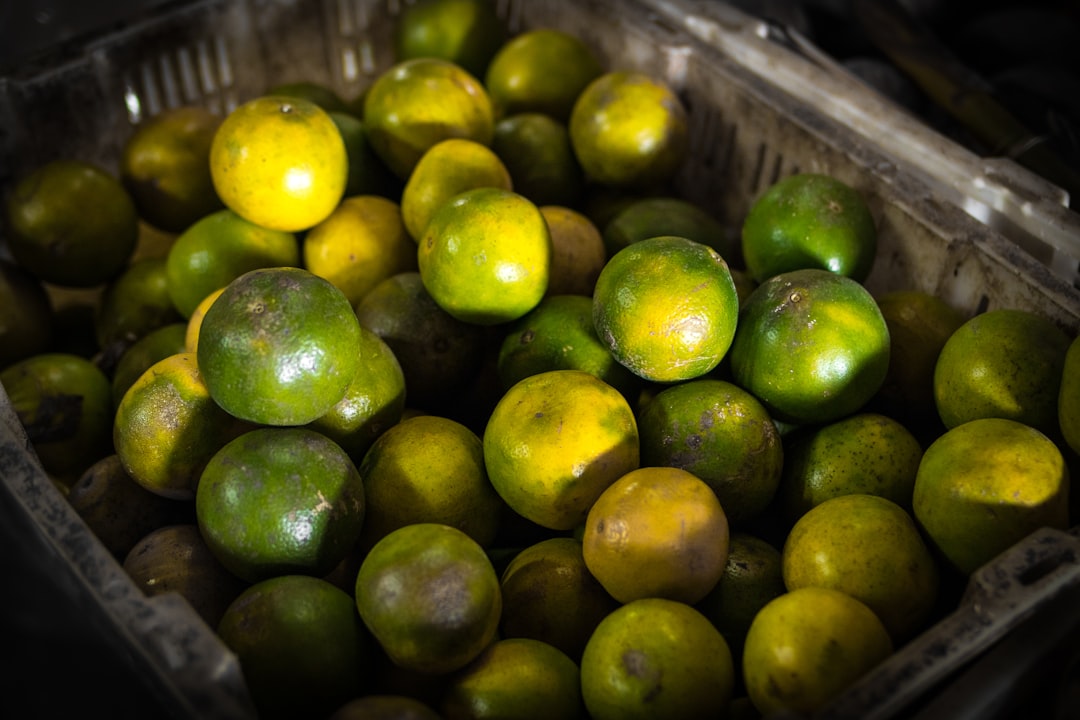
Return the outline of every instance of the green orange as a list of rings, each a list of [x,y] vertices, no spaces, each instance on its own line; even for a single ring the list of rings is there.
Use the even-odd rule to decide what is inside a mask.
[[[0,369],[14,362],[47,351],[52,338],[52,301],[43,283],[19,265],[7,259],[0,259]]]
[[[227,115],[215,133],[210,152],[210,166],[214,187],[226,206],[248,221],[271,230],[294,232],[310,228],[323,220],[334,210],[346,190],[348,157],[342,136],[327,112],[311,101],[296,97],[280,96],[262,96],[244,103]]]
[[[778,274],[760,284],[741,307],[738,329],[731,347],[731,370],[735,383],[754,394],[769,410],[775,419],[792,423],[827,423],[857,411],[877,393],[884,381],[890,358],[889,330],[873,297],[861,284],[843,275],[820,269],[807,269]]]
[[[302,425],[321,417],[343,398],[360,365],[360,325],[346,296],[330,282],[303,269],[282,267],[250,271],[231,282],[207,311],[200,326],[197,352],[199,367],[211,396],[224,410],[242,419],[268,425]]]
[[[114,368],[112,378],[112,392],[114,407],[118,407],[128,388],[153,364],[169,356],[186,351],[186,324],[178,322],[169,324],[151,331],[130,345],[119,358]]]
[[[942,557],[966,576],[1040,527],[1066,528],[1069,522],[1068,499],[1070,480],[1067,466],[1060,450],[1050,439],[1036,429],[1013,420],[1001,418],[982,418],[959,425],[942,435],[927,448],[919,465],[913,493],[914,517]]]
[[[732,257],[733,245],[723,225],[715,218],[698,205],[682,198],[665,196],[649,196],[628,202],[603,228],[604,244],[609,257],[630,244],[656,236],[671,235],[687,238],[709,246],[726,258]]]
[[[31,356],[8,366],[0,374],[0,383],[36,454],[46,472],[67,483],[76,479],[92,464],[110,453],[113,406],[109,379],[99,367],[84,357],[65,353],[46,353]]]
[[[62,159],[42,165],[17,182],[7,200],[6,211],[9,230],[7,245],[14,260],[42,281],[70,287],[90,287],[106,282],[120,273],[134,252],[138,235],[138,218],[134,202],[119,180],[98,166],[78,160]]]
[[[180,233],[197,220],[219,209],[222,204],[214,189],[209,166],[210,147],[221,118],[205,108],[197,105],[185,105],[164,110],[137,127],[124,144],[121,159],[121,181],[129,192],[141,218],[150,224],[167,232]]]
[[[636,421],[628,401],[616,389],[589,373],[578,370],[553,370],[524,378],[505,392],[490,415],[483,437],[485,463],[491,482],[500,495],[515,512],[544,527],[556,530],[570,530],[583,522],[594,502],[608,486],[639,465],[639,443]]]
[[[363,482],[349,455],[326,436],[306,428],[254,428],[227,443],[209,459],[201,475],[194,501],[199,527],[213,554],[233,573],[250,582],[291,574],[325,576],[350,552],[361,531],[366,509]]]
[[[113,445],[126,470],[136,482],[152,492],[174,499],[192,499],[206,463],[225,443],[250,428],[223,410],[213,401],[204,382],[194,354],[185,352],[172,355],[150,366],[128,389],[117,407],[112,430]]]
[[[166,260],[160,257],[144,257],[133,262],[118,276],[106,286],[98,304],[95,319],[95,333],[99,346],[106,351],[115,352],[117,348],[125,348],[152,331],[183,319],[173,304],[168,287]]]
[[[287,718],[305,715],[324,717],[362,692],[364,672],[368,665],[370,642],[359,620],[351,596],[322,579],[298,575],[287,575],[266,580],[249,587],[229,605],[216,629],[223,643],[237,656],[249,691],[261,718]]]
[[[629,718],[650,718],[672,720],[725,716],[731,699],[736,675],[728,643],[707,618],[689,605],[661,598],[645,598],[627,603],[607,616],[599,625],[586,646],[581,662],[582,694],[589,715],[596,720],[625,720]]]
[[[579,205],[584,188],[584,173],[574,154],[566,124],[547,115],[535,112],[523,112],[504,117],[495,124],[492,148],[501,159],[509,172],[515,190],[539,205]]]
[[[380,74],[366,92],[363,105],[363,117],[372,148],[395,175],[405,181],[424,152],[439,141],[455,137],[470,139],[489,146],[493,137],[494,119],[491,101],[481,82],[461,67],[449,61],[433,57],[419,57],[400,61]]]
[[[811,509],[798,520],[787,536],[782,551],[783,578],[788,591],[803,587],[827,587],[841,591],[863,602],[879,617],[897,646],[924,629],[937,600],[939,579],[936,561],[910,514],[894,502],[878,496],[858,493],[829,499]]]
[[[579,36],[551,28],[537,28],[520,33],[502,45],[492,59],[484,77],[484,83],[492,99],[498,118],[526,112],[544,114],[560,122],[568,121],[575,102],[587,85],[601,75],[603,69],[593,49]]]
[[[641,72],[611,71],[596,78],[583,89],[575,102],[569,120],[569,129],[572,146],[588,180],[603,185],[624,188],[656,187],[672,179],[685,160],[688,146],[688,129],[686,108],[670,86],[662,80]]]
[[[395,26],[394,41],[395,56],[398,61],[426,57],[432,57],[455,63],[477,78],[482,78],[491,59],[506,40],[509,31],[497,12],[493,0],[422,0],[404,6]]]
[[[596,282],[607,258],[600,232],[587,216],[571,208],[555,205],[542,205],[540,210],[547,224],[552,243],[552,255],[547,292],[547,296],[573,294],[592,297]]]
[[[1012,419],[1054,436],[1058,431],[1058,398],[1070,337],[1049,319],[1033,311],[1005,308],[985,312],[969,319],[949,336],[939,354],[934,373],[934,396],[939,415],[947,429],[978,418],[993,417]]]
[[[771,503],[779,485],[785,457],[780,435],[769,413],[754,396],[729,382],[711,378],[700,378],[661,389],[639,413],[638,422],[641,441],[642,464],[680,468],[705,481],[717,496],[730,522],[734,525],[744,524],[760,515]]]
[[[285,266],[299,267],[301,259],[299,243],[293,233],[265,228],[246,220],[232,210],[222,209],[201,218],[179,235],[169,249],[165,265],[168,293],[175,307],[183,317],[189,318],[204,298],[246,272],[261,268]]]
[[[480,187],[457,195],[436,210],[419,241],[418,258],[419,270],[424,286],[438,305],[451,315],[463,321],[483,325],[492,325],[517,319],[535,307],[546,293],[552,252],[551,241],[546,222],[538,207],[526,198],[509,190],[493,187]]]
[[[643,383],[639,377],[617,362],[597,336],[592,321],[592,299],[583,295],[553,295],[545,298],[530,312],[509,326],[499,350],[497,368],[502,387],[506,389],[528,376],[552,370],[571,369],[589,372],[618,390],[630,400],[635,399]]]
[[[817,268],[841,274],[862,283],[869,274],[877,253],[877,235],[875,221],[865,199],[857,190],[835,177],[818,173],[801,173],[786,177],[773,184],[752,205],[742,225],[741,245],[743,257],[751,277],[759,282],[778,274],[808,268]]]
[[[675,236],[661,236],[643,240],[623,249],[608,261],[598,277],[593,296],[593,322],[598,336],[617,360],[637,375],[655,382],[671,382],[698,377],[714,369],[729,351],[739,319],[738,297],[727,263],[714,249],[695,241]]]
[[[418,523],[402,527],[383,537],[365,557],[356,579],[355,600],[362,620],[395,665],[404,669],[429,674],[448,673],[465,667],[495,640],[502,604],[498,578],[487,556],[479,545],[460,530],[437,523]]]

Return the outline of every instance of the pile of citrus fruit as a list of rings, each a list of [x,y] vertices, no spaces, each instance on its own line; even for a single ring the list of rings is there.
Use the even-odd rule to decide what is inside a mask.
[[[1070,527],[1069,473],[1080,452],[1080,340],[1035,312],[999,308],[968,317],[929,293],[912,290],[874,297],[863,284],[879,259],[872,201],[837,178],[807,172],[780,179],[756,200],[735,232],[674,192],[673,179],[688,160],[688,112],[675,91],[657,77],[605,66],[584,41],[548,28],[513,34],[482,0],[424,0],[402,8],[393,63],[353,100],[313,82],[282,83],[220,118],[193,106],[166,110],[130,135],[116,176],[75,158],[44,165],[11,189],[5,211],[9,258],[0,262],[0,379],[48,475],[146,593],[180,592],[238,657],[254,703],[264,717],[526,718],[691,718],[815,712],[954,606],[968,574],[1039,527]],[[90,299],[56,307],[57,289],[103,288]]]

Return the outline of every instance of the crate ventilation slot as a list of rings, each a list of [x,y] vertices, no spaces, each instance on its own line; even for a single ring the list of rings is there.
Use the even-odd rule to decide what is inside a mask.
[[[202,104],[216,114],[226,114],[236,107],[235,93],[231,93],[235,80],[227,45],[223,37],[217,35],[209,40],[202,40],[189,47],[181,47],[138,64],[123,77],[124,99],[129,121],[135,125],[167,109],[190,104]]]

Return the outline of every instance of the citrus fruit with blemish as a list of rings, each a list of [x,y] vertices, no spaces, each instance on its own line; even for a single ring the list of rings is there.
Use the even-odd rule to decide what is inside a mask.
[[[427,674],[442,674],[461,669],[478,656],[496,637],[502,602],[498,579],[483,549],[463,531],[437,523],[417,523],[402,527],[383,537],[365,557],[356,579],[355,601],[361,618],[393,663],[401,668]]]
[[[640,72],[612,71],[598,76],[580,92],[573,106],[568,124],[572,146],[588,180],[598,184],[629,188],[646,188],[660,186],[672,179],[685,160],[688,146],[688,129],[686,108],[670,86],[663,80]]]
[[[469,386],[478,375],[484,361],[486,334],[483,328],[457,319],[442,309],[428,293],[418,272],[404,272],[386,279],[374,287],[354,309],[361,325],[373,331],[391,348],[404,373],[409,405],[415,408],[440,407],[461,388]]]
[[[43,283],[24,268],[8,259],[0,258],[0,369],[15,362],[46,351],[50,345],[53,333],[53,310],[52,301]]]
[[[509,326],[499,349],[497,368],[503,390],[507,389],[526,377],[553,370],[581,370],[592,374],[618,390],[629,400],[635,399],[643,383],[641,379],[616,361],[597,336],[592,321],[592,299],[584,295],[548,295],[533,310]]]
[[[284,96],[261,96],[242,104],[225,117],[214,135],[210,153],[210,167],[214,186],[224,205],[249,222],[271,230],[294,232],[307,229],[319,223],[331,213],[342,198],[347,181],[348,157],[342,136],[327,112],[308,100]]]
[[[674,236],[659,236],[638,242],[625,248],[609,260],[598,277],[593,295],[593,320],[597,335],[619,362],[644,379],[657,382],[672,382],[696,378],[714,369],[729,350],[739,319],[738,297],[727,263],[714,249],[695,241]]]
[[[1013,420],[1002,418],[982,418],[964,423],[944,433],[925,450],[918,469],[913,494],[913,510],[915,519],[934,547],[946,561],[966,576],[1040,527],[1068,528],[1069,471],[1060,450],[1048,437],[1036,429]]]
[[[792,527],[782,548],[783,583],[790,590],[811,586],[833,588],[860,600],[876,614],[888,631],[895,645],[899,646],[924,629],[937,599],[939,575],[935,560],[910,514],[891,500],[869,494],[850,494],[826,500],[808,511]]]
[[[598,277],[607,259],[599,229],[583,214],[566,206],[544,205],[540,210],[547,224],[552,243],[552,253],[547,295],[583,295],[591,297]]]
[[[760,284],[743,305],[731,350],[731,370],[735,383],[755,395],[777,420],[798,424],[831,422],[858,411],[879,391],[887,372],[890,358],[890,338],[887,325],[872,295],[856,280],[826,270],[808,269],[778,274]]]
[[[247,687],[260,717],[281,718],[328,715],[341,705],[360,694],[371,651],[371,642],[364,632],[351,597],[345,592],[321,579],[302,575],[287,575],[264,580],[246,589],[227,607],[216,630],[223,643],[236,655]]]
[[[374,151],[368,138],[368,134],[362,119],[356,115],[347,112],[331,111],[329,115],[341,134],[344,141],[348,163],[348,172],[344,197],[350,197],[358,195],[377,195],[396,201],[400,199],[402,181],[394,175]]]
[[[198,304],[193,311],[187,322],[185,332],[184,349],[188,352],[196,353],[197,351],[199,334],[201,329],[202,321],[206,312],[209,308],[223,292],[225,288],[221,287],[206,295]]]
[[[593,49],[583,40],[575,35],[552,28],[537,28],[520,33],[503,44],[491,60],[484,76],[484,84],[492,100],[498,118],[526,112],[542,113],[562,122],[568,121],[576,100],[589,83],[601,75],[603,69]]]
[[[365,482],[365,495],[369,513],[359,540],[360,548],[366,550],[392,531],[409,524],[426,522],[444,524],[462,531],[482,547],[488,547],[496,536],[503,502],[489,482],[484,465],[482,441],[470,429],[455,420],[428,414],[404,420],[385,431],[369,448],[358,468]]]
[[[324,435],[303,427],[259,427],[229,441],[208,460],[202,473],[195,496],[198,525],[210,549],[228,570],[251,583],[278,575],[301,574],[320,576],[327,574],[350,552],[360,533],[366,511],[363,482],[353,462],[339,446]]]
[[[205,108],[197,105],[184,105],[163,110],[137,127],[124,143],[120,163],[120,180],[130,194],[140,217],[151,225],[166,232],[179,233],[201,218],[221,208],[222,204],[215,191],[210,172],[210,148],[221,118]]]
[[[734,249],[733,244],[721,223],[698,205],[682,198],[667,196],[649,196],[631,201],[603,227],[603,241],[609,257],[631,244],[653,237],[666,235],[684,237],[709,246],[726,258],[730,258]]]
[[[285,266],[299,267],[301,260],[300,247],[293,233],[265,228],[246,220],[232,210],[224,209],[201,218],[178,236],[168,251],[166,262],[167,291],[175,307],[183,317],[188,318],[204,298],[246,272],[262,268]]]
[[[169,292],[165,257],[149,257],[135,261],[105,287],[97,308],[95,319],[95,333],[99,346],[107,353],[113,348],[126,348],[152,331],[183,319],[174,306]]]
[[[191,504],[176,501],[151,492],[134,481],[125,471],[118,455],[111,454],[90,465],[71,486],[66,497],[72,507],[114,558],[121,562],[138,541],[156,529],[179,522],[193,520]]]
[[[736,667],[740,667],[745,637],[755,616],[768,602],[786,592],[782,571],[781,551],[762,538],[743,532],[734,532],[730,535],[727,561],[720,579],[716,585],[695,607],[706,616],[721,633],[729,645]],[[737,684],[741,684],[741,674]]]
[[[530,638],[508,638],[495,641],[468,665],[453,675],[439,707],[446,720],[481,720],[485,718],[512,720],[535,718],[538,708],[543,708],[543,716],[555,720],[573,720],[584,717],[584,707],[581,696],[580,672],[577,663],[556,647],[542,641]]]
[[[248,586],[223,566],[211,552],[202,537],[197,525],[193,522],[164,525],[150,531],[138,540],[123,558],[122,568],[146,597],[154,597],[168,593],[175,593],[183,597],[211,628],[216,627],[230,603]]]
[[[509,388],[495,406],[483,434],[484,458],[490,479],[497,492],[515,512],[540,525],[555,530],[570,530],[583,522],[594,502],[607,487],[639,465],[639,441],[636,421],[628,401],[617,390],[588,372],[577,370],[554,370],[527,377]]]
[[[490,0],[423,0],[403,7],[395,27],[394,41],[395,57],[398,61],[424,57],[432,57],[455,63],[477,78],[482,77],[491,59],[507,39],[508,29],[497,13],[495,3]]]
[[[119,403],[111,429],[114,448],[128,474],[145,489],[168,498],[183,500],[194,498],[199,479],[207,462],[228,441],[249,429],[248,425],[225,412],[213,400],[204,382],[194,354],[185,352],[172,355],[151,365],[129,388]]]
[[[538,207],[526,198],[504,188],[482,187],[463,192],[442,205],[432,217],[419,241],[418,256],[419,272],[425,288],[438,305],[451,315],[463,321],[481,325],[493,325],[517,319],[535,307],[547,290],[552,250],[547,225]]]
[[[437,142],[425,151],[410,174],[401,195],[401,212],[408,235],[418,244],[432,217],[438,209],[453,197],[467,190],[483,187],[491,187],[512,190],[511,176],[500,158],[485,144],[465,138],[451,138]],[[412,251],[415,258],[415,246]]]
[[[358,465],[374,441],[401,420],[407,400],[405,378],[401,367],[389,346],[371,330],[361,327],[359,346],[360,360],[356,374],[348,386],[342,399],[323,415],[308,424],[309,428],[320,432],[336,442]]]
[[[942,423],[950,429],[971,420],[992,417],[1010,419],[1033,427],[1050,436],[1058,434],[1057,406],[1066,354],[1071,340],[1054,322],[1035,312],[1010,308],[986,311],[969,319],[946,339],[938,357],[934,372],[934,398]]]
[[[114,408],[118,407],[125,393],[144,372],[157,362],[177,353],[185,352],[186,324],[179,322],[175,322],[151,331],[127,347],[117,361],[113,371],[111,384],[113,404]]]
[[[375,285],[390,276],[416,269],[416,246],[406,231],[400,207],[396,202],[376,195],[346,197],[327,218],[306,233],[302,242],[303,265],[309,271],[329,281],[343,293],[354,307]]]
[[[44,470],[66,486],[74,481],[92,464],[111,453],[110,437],[113,413],[110,380],[99,367],[86,358],[66,353],[45,353],[31,356],[8,366],[0,372],[0,383]]]
[[[359,367],[360,325],[346,296],[328,281],[303,269],[280,267],[250,271],[232,281],[205,314],[201,323],[197,348],[199,368],[212,398],[227,412],[250,422],[269,425],[302,425],[321,417],[343,398]]]
[[[584,173],[574,154],[566,124],[542,113],[523,112],[504,117],[495,124],[492,148],[501,159],[509,172],[515,191],[539,205],[579,205],[584,189]]]
[[[862,283],[869,274],[877,253],[877,232],[874,218],[865,199],[859,191],[837,178],[819,173],[798,173],[773,183],[751,206],[741,228],[742,257],[750,274],[758,283],[778,274],[809,268],[816,268],[840,274]]]
[[[891,655],[894,647],[886,628],[871,609],[846,593],[828,588],[807,587],[787,592],[766,604],[755,617],[747,634],[743,652],[742,669],[748,697],[761,715],[789,712],[808,714],[821,709],[874,667]]]
[[[878,297],[877,301],[890,333],[890,363],[885,380],[874,402],[885,413],[918,430],[921,437],[929,434],[921,428],[933,428],[934,437],[942,430],[934,399],[933,379],[936,362],[943,346],[950,336],[963,324],[966,317],[940,297],[919,290],[902,290],[887,293]]]
[[[6,209],[9,231],[7,245],[13,259],[41,281],[65,287],[92,287],[109,281],[122,271],[134,252],[138,235],[138,217],[134,202],[117,178],[94,164],[72,159],[61,159],[44,164],[17,181],[7,199]]]
[[[1058,398],[1058,416],[1061,435],[1073,452],[1080,454],[1080,338],[1074,338],[1070,343],[1064,363]]]
[[[583,698],[590,717],[600,720],[622,720],[626,718],[649,718],[684,719],[724,716],[731,700],[735,677],[735,669],[727,642],[706,617],[689,605],[661,598],[643,598],[623,605],[603,619],[586,645],[580,665]]]
[[[599,496],[588,512],[582,540],[584,560],[588,569],[615,599],[624,603],[647,597],[662,597],[690,604],[698,602],[713,589],[723,573],[727,558],[729,538],[729,524],[722,506],[709,486],[688,471],[667,467],[643,467],[621,476]]]
[[[812,508],[831,498],[852,494],[870,494],[888,499],[910,512],[915,480],[922,454],[922,447],[912,432],[899,422],[887,416],[873,413],[862,412],[825,425],[804,427],[792,433],[785,441],[784,465],[778,494],[780,509],[787,520],[793,522]]]
[[[421,57],[400,61],[379,74],[364,95],[363,117],[372,149],[398,178],[406,181],[423,153],[440,141],[456,137],[469,139],[490,146],[494,129],[494,117],[490,97],[480,81],[456,63],[432,57]]]
[[[580,659],[586,643],[601,620],[619,606],[585,566],[581,540],[573,537],[551,537],[529,545],[513,556],[502,572],[500,581],[504,604],[500,625],[501,636],[506,638],[525,637],[543,641],[559,649],[577,663]]]
[[[642,464],[678,468],[688,471],[706,483],[715,492],[731,525],[743,525],[756,518],[770,505],[777,490],[785,462],[784,450],[779,433],[768,412],[754,396],[729,382],[711,378],[700,378],[661,389],[638,414]]]

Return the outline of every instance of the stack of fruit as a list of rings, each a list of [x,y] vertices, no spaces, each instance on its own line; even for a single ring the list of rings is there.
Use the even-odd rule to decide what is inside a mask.
[[[75,158],[43,166],[18,183],[7,206],[11,258],[0,277],[0,379],[45,469],[102,542],[147,593],[181,592],[238,658],[255,704],[266,717],[532,717],[699,717],[816,711],[952,607],[968,574],[1037,528],[1070,526],[1069,472],[1080,448],[1080,342],[1037,313],[1002,308],[967,318],[933,295],[913,290],[874,297],[863,284],[878,258],[874,210],[855,189],[825,174],[792,174],[766,189],[735,232],[671,190],[688,151],[688,111],[673,89],[650,75],[605,67],[581,39],[549,28],[510,35],[490,4],[477,0],[426,0],[408,5],[399,18],[396,61],[350,102],[314,81],[280,84],[221,118],[194,106],[167,110],[137,129],[126,144],[120,179]],[[102,286],[83,332],[62,323],[49,289]]]

